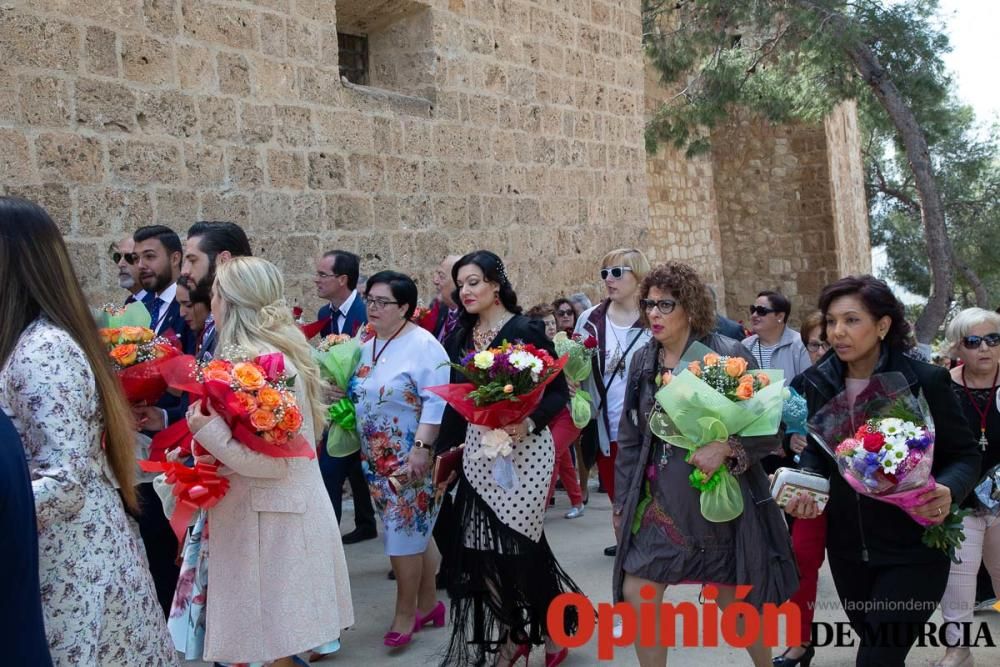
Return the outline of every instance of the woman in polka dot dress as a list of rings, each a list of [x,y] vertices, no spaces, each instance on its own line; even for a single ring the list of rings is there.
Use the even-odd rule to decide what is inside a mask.
[[[528,655],[531,645],[546,644],[546,667],[557,665],[567,656],[547,637],[546,614],[550,602],[561,593],[580,589],[559,566],[544,536],[543,527],[548,486],[554,463],[554,447],[548,423],[568,402],[568,388],[561,374],[547,386],[538,408],[523,422],[505,427],[516,443],[511,457],[516,480],[513,486],[494,472],[493,459],[473,456],[482,447],[482,428],[468,424],[449,406],[446,410],[438,443],[439,449],[466,442],[453,515],[456,528],[448,588],[452,603],[452,639],[442,664],[482,665],[489,663],[507,666]],[[508,341],[524,341],[556,355],[542,324],[523,316],[501,258],[489,251],[477,251],[460,258],[452,270],[460,312],[460,324],[444,343],[451,360],[458,362],[470,352],[487,349]],[[563,621],[567,632],[575,631],[576,617],[569,613]],[[452,382],[464,381],[455,373]]]

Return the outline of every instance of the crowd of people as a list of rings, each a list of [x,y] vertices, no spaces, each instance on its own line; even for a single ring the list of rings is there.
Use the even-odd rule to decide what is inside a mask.
[[[606,294],[594,305],[582,293],[523,308],[501,257],[487,249],[444,257],[434,272],[434,293],[426,308],[412,277],[380,266],[364,280],[358,255],[335,249],[316,259],[315,294],[326,303],[316,316],[317,337],[355,338],[361,358],[345,388],[325,379],[299,316],[289,305],[279,269],[253,252],[244,230],[232,222],[196,222],[181,236],[165,226],[144,226],[110,247],[124,304],[141,303],[152,328],[203,365],[241,353],[280,356],[302,416],[299,432],[317,456],[277,457],[260,453],[208,400],[174,390],[151,405],[126,402],[57,226],[42,207],[4,196],[0,200],[0,523],[9,539],[0,594],[2,636],[13,664],[174,665],[183,660],[284,667],[336,653],[354,615],[345,545],[377,537],[379,522],[397,594],[383,639],[388,651],[403,648],[426,626],[452,626],[440,660],[446,665],[516,664],[541,645],[547,667],[562,663],[569,652],[553,641],[548,608],[557,595],[581,590],[545,541],[545,515],[558,486],[570,497],[569,520],[585,513],[593,467],[611,502],[616,543],[607,547],[611,597],[635,606],[664,598],[668,586],[710,583],[722,609],[737,601],[737,586],[752,585],[744,603],[798,603],[803,642],[773,657],[762,636],[746,650],[753,665],[809,665],[816,655],[810,634],[819,570],[827,557],[838,595],[860,640],[857,665],[903,665],[916,637],[873,643],[870,630],[886,624],[923,624],[940,601],[946,621],[970,621],[982,562],[1000,591],[1000,512],[972,490],[1000,476],[1000,314],[974,307],[956,314],[946,331],[950,351],[961,363],[949,371],[915,359],[903,306],[885,283],[870,276],[847,276],[828,285],[795,332],[790,300],[778,291],[762,290],[748,310],[748,328],[719,314],[714,292],[693,267],[676,261],[653,266],[639,248],[612,249],[592,267]],[[899,373],[928,403],[935,427],[934,487],[906,511],[855,492],[814,438],[799,433],[720,437],[683,456],[662,432],[658,389],[686,369],[693,348],[736,361],[742,369],[778,369],[815,416],[836,395],[861,396],[880,373]],[[560,331],[593,347],[592,372],[581,384],[557,375],[527,419],[503,427],[513,444],[509,464],[520,483],[515,494],[481,454],[487,430],[465,418],[431,388],[463,381],[455,367],[471,355],[517,340],[556,356],[553,340]],[[139,472],[152,437],[185,423],[198,448],[166,451],[167,461],[216,468],[227,481],[227,493],[175,531],[177,508],[170,478]],[[799,494],[782,509],[770,496],[769,473],[794,466],[830,479],[829,503],[822,510],[812,498]],[[732,521],[707,520],[692,475],[731,474],[743,509]],[[943,523],[954,503],[968,509],[958,564],[921,542],[922,526]],[[353,406],[357,451],[327,450],[328,407],[347,399]],[[462,445],[465,453],[455,475],[435,486],[434,459]],[[941,666],[972,665],[971,652],[953,630]],[[666,665],[667,648],[635,643],[642,666]],[[576,425],[569,402],[581,390],[591,398],[589,424]],[[354,528],[342,536],[339,528],[346,482],[354,501]],[[558,633],[574,633],[580,620],[570,609]]]

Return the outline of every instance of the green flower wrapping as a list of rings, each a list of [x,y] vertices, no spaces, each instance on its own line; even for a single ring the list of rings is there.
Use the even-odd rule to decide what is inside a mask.
[[[590,377],[592,370],[592,362],[593,350],[589,349],[581,342],[568,337],[565,332],[558,332],[554,338],[553,342],[558,356],[567,356],[567,361],[563,369],[564,375],[570,380],[578,384]],[[589,393],[578,388],[570,403],[570,411],[575,426],[581,429],[585,427],[593,417],[592,408],[592,399]]]
[[[331,423],[327,433],[326,446],[329,456],[340,457],[350,455],[360,449],[360,439],[358,434],[355,407],[348,397],[344,397],[332,404],[328,409],[328,416]],[[316,351],[315,355],[323,378],[341,389],[345,391],[360,362],[361,354],[361,346],[356,338],[333,345],[324,351]]]

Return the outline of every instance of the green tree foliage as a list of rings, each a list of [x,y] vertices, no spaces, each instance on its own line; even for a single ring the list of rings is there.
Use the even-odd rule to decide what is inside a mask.
[[[956,234],[958,223],[949,224],[934,170],[945,166],[936,151],[962,135],[955,132],[956,108],[950,97],[951,82],[940,56],[950,48],[938,14],[937,0],[852,0],[643,0],[644,45],[668,88],[677,92],[654,113],[645,129],[648,150],[666,141],[692,155],[709,149],[707,129],[723,122],[736,107],[750,110],[774,122],[819,121],[842,99],[857,99],[869,140],[867,148],[870,199],[875,219],[875,241],[893,240],[889,246],[892,275],[906,286],[930,297],[915,327],[920,341],[931,340],[948,312],[954,292],[955,267],[979,267],[980,258],[953,256],[949,234]],[[888,186],[900,186],[909,203],[876,186],[880,174]],[[968,218],[970,230],[980,223]]]

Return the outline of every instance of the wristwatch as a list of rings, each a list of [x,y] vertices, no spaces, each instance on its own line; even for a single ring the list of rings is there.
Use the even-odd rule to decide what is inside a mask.
[[[415,449],[424,449],[428,451],[428,453],[433,453],[433,446],[419,439],[415,439],[413,447]]]

